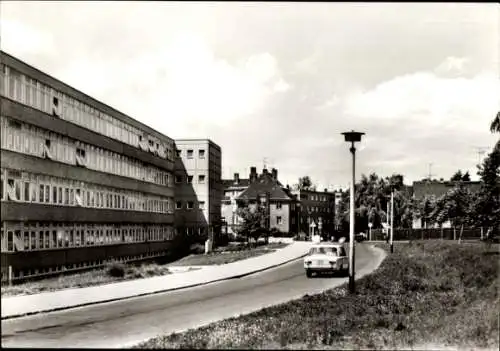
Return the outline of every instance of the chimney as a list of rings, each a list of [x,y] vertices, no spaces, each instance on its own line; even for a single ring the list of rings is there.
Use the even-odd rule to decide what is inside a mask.
[[[326,188],[324,188],[324,192],[327,193],[328,191],[328,189]]]
[[[251,182],[255,181],[257,177],[257,174],[256,167],[251,167],[250,170],[250,176],[249,174],[250,182]]]
[[[239,182],[239,173],[234,173],[234,180],[235,184],[238,184]]]
[[[278,180],[278,173],[277,169],[273,168],[272,169],[272,177],[274,180]]]

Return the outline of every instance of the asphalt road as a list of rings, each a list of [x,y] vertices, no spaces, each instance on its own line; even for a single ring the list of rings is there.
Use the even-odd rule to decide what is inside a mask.
[[[219,320],[252,312],[271,305],[277,304],[309,294],[316,293],[343,284],[348,278],[332,277],[315,277],[311,279],[306,278],[301,259],[273,269],[241,278],[214,283],[208,285],[96,305],[2,321],[2,347],[99,348],[127,347],[149,338],[162,334],[176,332],[197,327]],[[377,255],[364,244],[358,244],[356,251],[356,272],[366,271],[375,265]]]

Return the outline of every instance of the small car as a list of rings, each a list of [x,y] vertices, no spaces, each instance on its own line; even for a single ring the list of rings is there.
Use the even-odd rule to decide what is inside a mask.
[[[363,232],[359,233],[355,235],[355,240],[359,242],[361,242],[367,240],[367,235]]]
[[[348,259],[344,245],[341,243],[322,243],[313,245],[308,254],[304,259],[304,268],[308,278],[312,277],[313,273],[336,273],[343,276],[347,273],[349,265]]]

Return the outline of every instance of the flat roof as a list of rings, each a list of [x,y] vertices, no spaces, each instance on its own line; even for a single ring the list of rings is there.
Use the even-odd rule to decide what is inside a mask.
[[[206,138],[194,138],[190,139],[174,139],[174,143],[178,143],[187,144],[195,143],[199,142],[208,143],[217,148],[218,148],[220,151],[221,147],[210,139]]]
[[[173,143],[174,139],[133,118],[103,102],[98,100],[41,70],[9,54],[2,50],[0,50],[1,62],[8,66],[15,65],[14,69],[23,71],[21,73],[38,80],[54,89],[58,90],[62,93],[69,95],[73,98],[82,102],[88,104],[104,113],[108,114],[114,118],[131,125],[158,138],[166,139]],[[43,77],[42,81],[39,76]]]

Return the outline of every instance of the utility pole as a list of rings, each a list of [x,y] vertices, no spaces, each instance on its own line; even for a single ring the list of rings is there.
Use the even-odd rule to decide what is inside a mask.
[[[481,164],[482,156],[487,152],[485,151],[489,149],[485,147],[475,147],[476,151],[476,152],[478,155],[478,164],[479,166]]]
[[[393,225],[394,217],[393,213],[394,209],[394,191],[395,190],[391,189],[391,212],[390,235],[390,252],[393,253],[393,232],[394,228]]]
[[[433,176],[435,175],[431,173],[433,172],[431,172],[433,163],[430,163],[428,164],[429,168],[428,179],[431,180],[432,180],[432,176]]]

